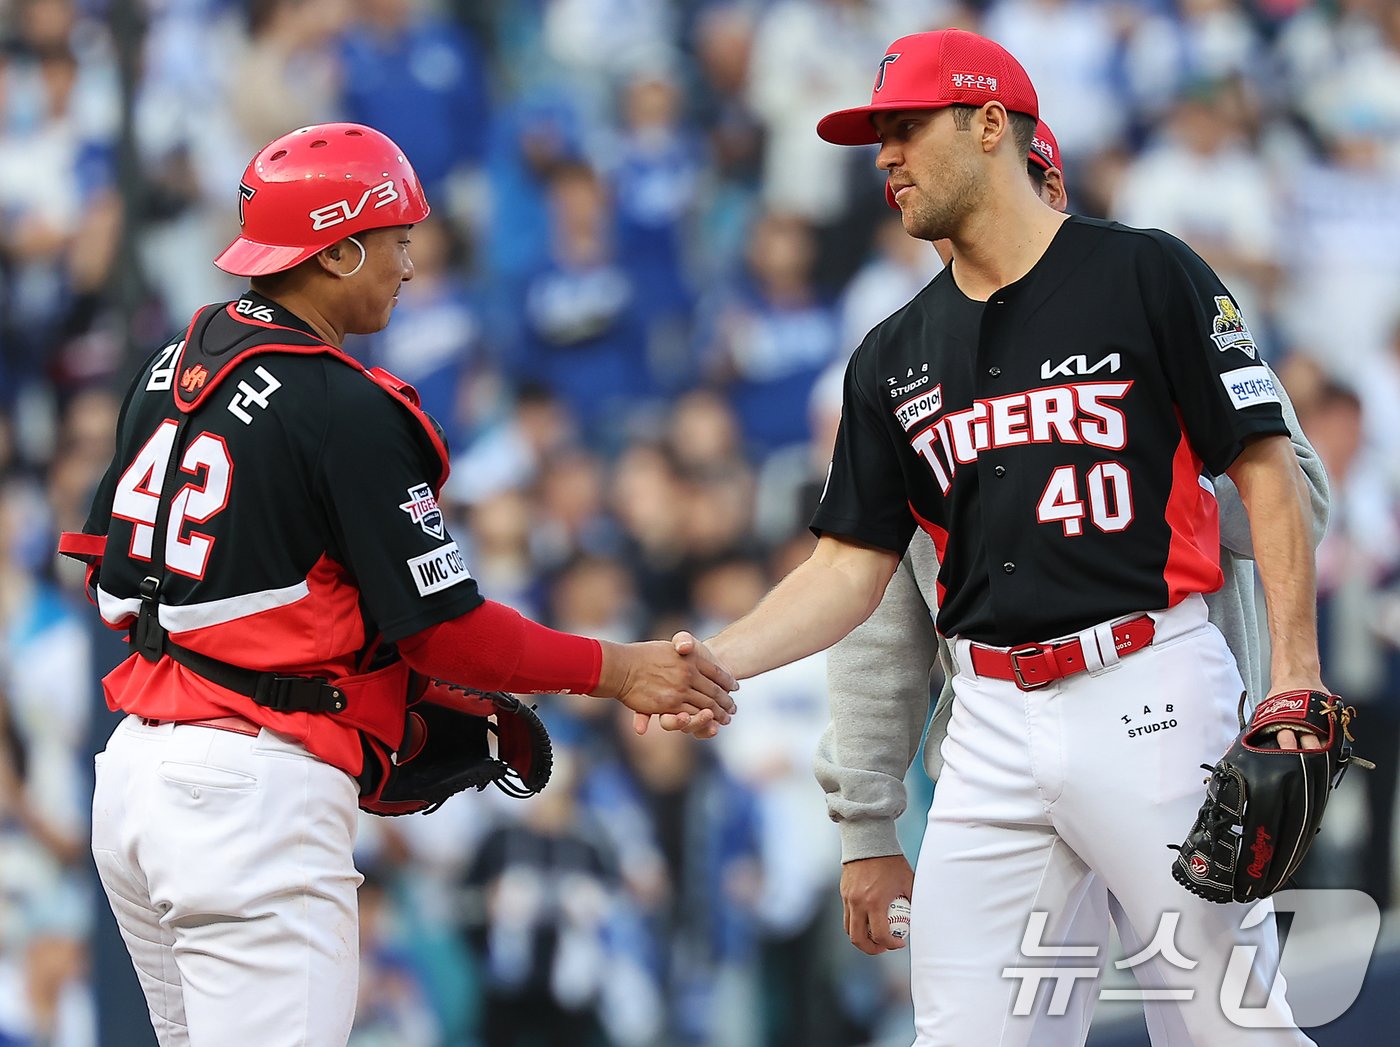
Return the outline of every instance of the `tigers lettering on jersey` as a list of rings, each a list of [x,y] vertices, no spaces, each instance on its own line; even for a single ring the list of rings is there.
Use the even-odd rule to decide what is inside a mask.
[[[1122,450],[1126,440],[1126,421],[1121,410],[1104,401],[1122,399],[1132,387],[1132,382],[1090,383],[1043,388],[975,402],[971,408],[950,414],[915,436],[909,443],[931,468],[943,494],[947,494],[958,465],[974,462],[982,451],[1031,443],[1087,444],[1109,450]]]

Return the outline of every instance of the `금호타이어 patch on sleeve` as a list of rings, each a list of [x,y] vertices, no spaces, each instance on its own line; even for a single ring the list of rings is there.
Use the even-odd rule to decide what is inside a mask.
[[[407,565],[420,595],[426,596],[471,578],[457,543],[453,541],[407,561]]]
[[[1272,374],[1266,366],[1257,365],[1237,369],[1221,374],[1220,379],[1236,410],[1267,403],[1281,403],[1278,389]]]

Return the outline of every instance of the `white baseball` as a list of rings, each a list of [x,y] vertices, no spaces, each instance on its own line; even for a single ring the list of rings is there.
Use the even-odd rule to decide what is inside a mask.
[[[891,936],[897,939],[906,939],[909,933],[912,908],[910,899],[901,895],[892,900],[888,907],[887,913]]]

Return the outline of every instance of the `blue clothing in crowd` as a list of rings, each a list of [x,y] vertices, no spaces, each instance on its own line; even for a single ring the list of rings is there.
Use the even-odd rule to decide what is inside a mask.
[[[731,296],[727,304],[712,312],[703,309],[701,318],[720,325],[701,340],[723,356],[728,377],[727,395],[735,410],[747,443],[759,453],[810,440],[809,401],[813,385],[827,366],[835,360],[841,343],[837,310],[827,301],[811,300],[788,304],[773,303],[751,284]]]
[[[480,166],[485,159],[490,111],[485,61],[474,39],[458,25],[427,17],[389,36],[365,24],[354,29],[343,39],[344,98],[347,119],[381,129],[409,155],[430,199],[442,200],[441,185],[460,166]]]

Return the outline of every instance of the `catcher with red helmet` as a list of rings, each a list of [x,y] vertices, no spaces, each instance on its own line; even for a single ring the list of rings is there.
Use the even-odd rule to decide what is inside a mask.
[[[351,1028],[358,979],[355,838],[357,806],[384,815],[430,810],[460,789],[496,784],[515,796],[542,789],[550,770],[549,738],[533,713],[507,692],[574,692],[616,697],[635,710],[728,721],[735,682],[697,642],[614,644],[546,629],[481,595],[436,500],[449,468],[440,431],[406,383],[360,364],[342,348],[346,334],[377,332],[388,323],[401,286],[412,278],[411,227],[430,213],[419,180],[401,150],[378,130],[353,124],[324,124],[294,130],[258,151],[239,184],[241,232],[215,264],[252,282],[240,299],[204,307],[141,367],[122,406],[113,458],[82,532],[62,535],[59,551],[87,562],[89,592],[108,626],[127,632],[134,651],[103,680],[108,706],[128,713],[97,760],[92,842],[97,868],[136,967],[161,1044],[345,1045]]]

